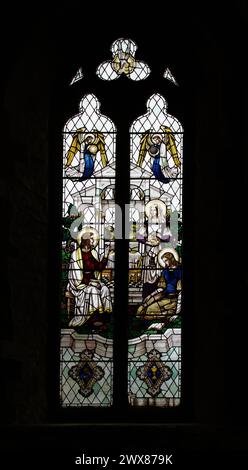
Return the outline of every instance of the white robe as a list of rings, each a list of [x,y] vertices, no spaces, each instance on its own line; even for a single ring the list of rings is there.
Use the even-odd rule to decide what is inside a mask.
[[[158,254],[160,250],[160,245],[154,246],[150,246],[146,243],[145,249],[145,253],[143,256],[143,262],[142,279],[143,283],[148,283],[152,284],[155,283],[160,276],[161,270],[161,268],[158,262]],[[152,258],[154,259],[154,265],[152,268],[150,264]]]
[[[75,299],[75,307],[74,316],[68,326],[80,326],[84,324],[97,309],[99,313],[108,312],[112,312],[112,304],[110,292],[108,287],[98,279],[92,280],[88,286],[82,282],[83,278],[83,264],[81,248],[79,248],[72,252],[69,268],[68,281],[67,290],[72,293]],[[95,250],[92,250],[93,257],[97,260],[97,256]],[[99,279],[99,272],[95,272],[95,277]]]

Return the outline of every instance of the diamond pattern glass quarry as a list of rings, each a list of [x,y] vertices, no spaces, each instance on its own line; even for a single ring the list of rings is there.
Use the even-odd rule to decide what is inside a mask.
[[[113,122],[100,112],[100,103],[95,95],[87,94],[82,99],[79,106],[79,113],[74,116],[65,124],[63,132],[63,190],[62,213],[62,249],[61,253],[62,263],[61,294],[61,343],[63,354],[61,358],[61,398],[62,406],[108,406],[112,405],[113,341],[113,323],[115,252],[114,232],[115,226],[115,155],[116,132]],[[73,345],[74,355],[69,358]],[[91,343],[91,348],[86,347]]]
[[[131,184],[129,222],[130,226],[129,241],[129,308],[128,312],[129,332],[129,403],[133,406],[177,406],[180,402],[180,362],[177,347],[181,339],[181,324],[182,304],[181,300],[182,282],[182,176],[183,154],[183,130],[179,121],[167,112],[167,101],[159,94],[154,94],[147,100],[147,113],[137,118],[130,127],[130,180]],[[169,360],[167,332],[170,332],[170,342],[175,343],[173,353],[175,360]]]

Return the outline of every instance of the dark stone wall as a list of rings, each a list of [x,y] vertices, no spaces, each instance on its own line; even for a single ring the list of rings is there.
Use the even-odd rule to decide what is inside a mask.
[[[247,415],[246,356],[247,329],[245,292],[246,272],[245,267],[246,241],[244,224],[246,217],[246,192],[244,166],[246,156],[247,74],[244,66],[247,35],[247,7],[244,2],[237,2],[232,10],[215,7],[214,12],[209,4],[198,11],[188,6],[180,12],[166,3],[154,21],[144,12],[142,17],[139,12],[133,17],[123,15],[118,22],[113,23],[102,10],[94,19],[93,13],[79,6],[60,7],[55,13],[44,9],[30,12],[27,7],[19,6],[12,15],[9,7],[5,13],[6,24],[2,31],[3,57],[4,66],[2,76],[3,104],[1,118],[1,170],[0,179],[2,279],[1,310],[1,377],[4,383],[1,387],[0,412],[3,424],[14,426],[48,425],[51,421],[51,409],[49,390],[54,384],[50,364],[58,364],[51,354],[53,341],[58,345],[58,338],[53,337],[56,324],[51,306],[57,304],[51,297],[51,254],[57,234],[51,232],[53,203],[52,194],[59,201],[56,166],[59,161],[59,136],[54,136],[54,129],[58,129],[70,107],[70,97],[67,91],[65,111],[57,101],[79,66],[84,65],[84,73],[91,77],[100,57],[104,59],[112,39],[121,35],[137,37],[141,58],[143,41],[155,68],[163,52],[165,65],[167,53],[172,66],[176,56],[175,69],[184,89],[188,88],[188,95],[183,98],[184,114],[190,118],[185,124],[186,134],[185,152],[190,162],[185,166],[190,188],[185,187],[185,208],[186,260],[191,276],[185,280],[192,295],[190,321],[185,323],[185,354],[189,351],[187,367],[191,374],[192,382],[188,388],[193,397],[193,409],[190,422],[203,424],[211,427],[239,425],[246,426]],[[79,91],[70,95],[76,113]],[[175,43],[167,32],[175,29]],[[161,42],[153,53],[157,38]],[[70,21],[75,18],[74,32]],[[178,427],[176,435],[184,436]],[[189,432],[188,442],[195,437]],[[181,109],[175,99],[175,108]]]
[[[46,352],[48,332],[48,322],[46,298],[48,223],[48,125],[50,92],[49,59],[47,52],[47,46],[43,49],[39,40],[38,31],[20,11],[20,17],[14,15],[14,23],[4,40],[5,47],[4,86],[4,94],[1,124],[2,138],[1,207],[2,219],[1,242],[3,259],[2,280],[2,326],[1,330],[2,342],[2,372],[3,384],[1,402],[1,418],[8,423],[36,424],[46,421]],[[8,43],[10,33],[14,42]]]

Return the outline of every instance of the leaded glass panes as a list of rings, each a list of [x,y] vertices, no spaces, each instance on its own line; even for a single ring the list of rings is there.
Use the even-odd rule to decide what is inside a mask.
[[[70,84],[71,86],[74,82],[75,83],[83,78],[82,68],[80,67],[76,74],[73,78]]]
[[[129,252],[129,340],[128,351],[129,377],[128,384],[129,404],[136,406],[158,406],[165,407],[178,405],[180,401],[181,327],[182,255],[181,245],[182,203],[182,168],[183,130],[178,120],[167,112],[167,103],[161,95],[153,94],[147,102],[147,113],[137,118],[132,125],[130,131],[131,154],[130,175],[131,182]]]
[[[178,85],[177,81],[176,80],[169,68],[166,68],[165,73],[164,71],[163,77],[172,82],[176,85]]]
[[[112,319],[115,265],[114,261],[115,197],[115,127],[112,120],[100,113],[100,104],[96,96],[88,94],[81,100],[79,113],[71,118],[66,124],[63,131],[63,157],[64,161],[63,186],[62,244],[61,321],[61,406],[108,406],[112,405],[113,373],[113,328]]]
[[[150,68],[145,62],[137,60],[135,56],[136,54],[137,46],[134,41],[130,39],[126,39],[120,38],[113,43],[111,47],[112,56],[112,60],[105,61],[99,65],[97,69],[97,73],[98,77],[104,80],[114,80],[118,78],[123,74],[129,78],[134,81],[138,81],[146,79],[150,74]]]

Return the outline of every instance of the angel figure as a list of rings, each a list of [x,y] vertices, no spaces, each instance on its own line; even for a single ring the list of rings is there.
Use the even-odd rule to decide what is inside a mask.
[[[151,169],[156,179],[162,183],[166,183],[170,182],[170,179],[176,177],[181,164],[177,149],[173,132],[169,127],[161,126],[160,125],[161,133],[153,133],[150,131],[146,132],[142,137],[140,143],[140,148],[137,165],[141,167],[144,161],[147,151],[151,157],[152,157],[153,161]],[[169,166],[166,154],[168,151],[171,155],[174,161],[174,165],[171,169]]]
[[[73,135],[73,139],[67,154],[67,160],[65,166],[67,169],[71,165],[76,154],[81,151],[83,155],[83,159],[80,159],[79,167],[75,168],[77,170],[79,170],[80,180],[82,181],[91,178],[94,172],[94,157],[99,151],[101,156],[102,166],[106,167],[108,163],[105,148],[105,141],[103,133],[96,131],[90,132],[92,133],[87,132],[85,128],[79,128]]]

